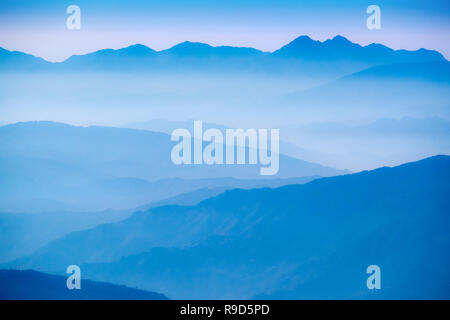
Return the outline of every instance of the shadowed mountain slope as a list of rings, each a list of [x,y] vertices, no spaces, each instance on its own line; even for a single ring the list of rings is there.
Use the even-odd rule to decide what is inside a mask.
[[[81,279],[81,289],[77,290],[71,290],[67,289],[66,284],[67,277],[51,275],[30,270],[19,271],[15,270],[0,270],[0,300],[167,300],[167,297],[161,294],[115,285],[108,283],[85,280]]]
[[[17,260],[7,267],[32,268],[62,272],[69,263],[80,264],[88,278],[119,283],[146,289],[162,290],[174,298],[249,298],[262,293],[273,294],[292,290],[305,284],[305,289],[288,296],[292,298],[312,296],[320,298],[334,297],[339,298],[366,297],[365,282],[357,280],[366,277],[365,268],[369,265],[379,263],[386,272],[386,295],[396,297],[442,297],[442,279],[448,279],[449,260],[437,254],[450,250],[448,234],[450,200],[447,196],[450,178],[450,156],[438,156],[399,166],[335,177],[318,179],[306,184],[285,186],[276,189],[232,190],[193,206],[165,206],[138,213],[122,222],[72,234],[53,242],[32,256]],[[343,288],[331,287],[321,292],[318,286],[341,274]],[[405,279],[415,276],[417,280],[417,287],[404,286]],[[112,262],[85,264],[96,260]],[[358,271],[357,276],[347,270]],[[125,256],[134,251],[135,255]]]

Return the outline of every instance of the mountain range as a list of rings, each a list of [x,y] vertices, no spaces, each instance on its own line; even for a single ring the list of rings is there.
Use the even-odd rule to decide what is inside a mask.
[[[391,168],[386,167],[354,174],[318,179],[302,185],[291,185],[273,189],[231,190],[193,206],[163,206],[136,213],[122,221],[70,234],[52,242],[34,254],[2,266],[61,273],[68,264],[79,264],[87,278],[117,283],[139,288],[163,292],[172,298],[188,298],[215,299],[264,297],[294,299],[312,297],[320,299],[383,298],[448,299],[449,267],[450,262],[445,254],[450,248],[448,233],[450,200],[447,196],[450,178],[450,156],[437,156]],[[382,289],[375,294],[366,288],[366,267],[375,264],[382,269]]]
[[[0,270],[0,297],[13,298],[163,298],[153,290],[177,299],[379,299],[449,299],[449,218],[450,156],[441,155],[397,166],[350,174],[342,168],[375,168],[387,163],[395,165],[436,154],[449,154],[450,63],[439,52],[428,50],[394,50],[380,44],[362,46],[340,36],[321,42],[303,35],[274,52],[190,42],[184,42],[159,52],[138,43],[122,49],[105,49],[54,63],[20,52],[13,52],[0,48],[0,118],[11,125],[0,126],[0,212],[0,255],[1,268],[31,269],[59,275],[42,274],[35,271]],[[177,128],[193,129],[185,119],[203,119],[206,128],[280,128],[280,171],[270,178],[259,176],[259,165],[235,166],[177,166],[172,163],[170,133]],[[77,296],[60,289],[68,264],[80,265],[84,278],[153,291],[147,292],[88,281],[89,292],[83,291]],[[382,290],[373,291],[366,289],[367,266],[376,264],[381,268]]]
[[[0,65],[2,70],[32,70],[43,68],[48,70],[95,71],[101,70],[108,71],[175,71],[185,70],[200,71],[205,70],[209,72],[216,70],[223,72],[235,71],[272,72],[290,73],[295,72],[305,73],[314,70],[320,70],[325,73],[334,73],[338,72],[351,73],[376,65],[402,63],[415,63],[446,60],[440,53],[431,50],[421,49],[414,51],[392,49],[380,44],[372,44],[364,46],[354,43],[342,36],[338,36],[322,42],[313,40],[307,36],[301,36],[272,53],[262,51],[252,48],[224,46],[213,47],[207,44],[187,41],[176,45],[166,50],[156,51],[142,44],[137,44],[121,49],[105,49],[83,55],[75,55],[60,63],[52,63],[18,52],[12,52],[4,49],[0,50]]]
[[[6,262],[24,255],[28,255],[50,242],[72,232],[91,228],[101,224],[116,222],[124,219],[130,215],[133,211],[117,211],[110,210],[101,212],[63,212],[59,211],[48,213],[34,213],[30,214],[24,213],[0,213],[0,252],[0,262]]]
[[[220,194],[227,190],[239,187],[248,189],[258,187],[270,186],[275,187],[290,184],[300,184],[308,182],[319,177],[306,177],[302,178],[263,180],[239,180],[230,178],[201,180],[197,181],[187,181],[178,179],[156,182],[160,184],[165,183],[181,190],[188,187],[195,188],[195,184],[207,186],[162,200],[145,204],[136,208],[132,208],[121,210],[106,210],[98,212],[70,212],[64,211],[21,213],[0,213],[0,229],[4,232],[0,233],[0,263],[7,262],[25,255],[29,255],[54,240],[73,232],[88,229],[100,225],[123,220],[136,211],[145,211],[155,207],[170,205],[194,205],[202,201]],[[147,198],[152,198],[150,194]]]
[[[126,209],[169,198],[184,193],[207,187],[237,187],[250,188],[256,186],[273,186],[283,184],[283,179],[316,176],[326,176],[345,173],[339,170],[281,155],[279,173],[269,179],[259,176],[259,165],[219,166],[194,166],[173,164],[170,157],[172,147],[175,145],[168,134],[141,130],[106,127],[78,127],[54,122],[28,122],[0,127],[0,169],[1,183],[0,207],[3,211],[26,212],[38,212],[59,210],[82,211],[97,211],[110,208],[117,209]]]
[[[280,101],[286,112],[294,112],[298,116],[307,117],[316,121],[329,122],[337,119],[341,122],[354,123],[382,118],[390,118],[413,117],[419,118],[434,117],[441,117],[448,120],[448,103],[450,96],[450,62],[446,61],[393,64],[375,66],[306,90],[299,90],[289,93]]]
[[[404,117],[421,118],[438,117],[449,121],[448,107],[450,79],[449,62],[437,52],[423,49],[415,51],[395,50],[376,44],[362,46],[351,42],[340,36],[321,42],[302,36],[276,51],[269,53],[249,48],[215,47],[204,44],[185,42],[166,50],[156,51],[142,45],[135,45],[117,50],[106,49],[84,55],[74,56],[61,63],[44,62],[45,67],[30,68],[19,67],[24,54],[2,51],[5,72],[0,72],[0,90],[3,96],[0,114],[4,122],[12,123],[33,119],[89,125],[96,124],[135,128],[165,132],[176,123],[183,124],[185,119],[200,119],[208,123],[237,128],[257,127],[274,128],[290,125],[333,122],[349,125],[371,122],[381,118],[399,119]],[[350,156],[340,156],[338,152],[329,153],[327,148],[352,149],[352,145],[329,144],[325,147],[315,148],[317,141],[310,141],[297,133],[295,141],[288,136],[281,136],[283,143],[289,140],[291,146],[282,146],[292,157],[304,154],[329,155],[322,157],[308,157],[309,161],[324,163],[342,169],[372,168],[385,164],[385,160],[392,157],[392,153],[373,152],[369,146],[348,153],[363,152],[377,161],[362,160],[359,166],[346,166]],[[411,161],[431,154],[406,151],[401,154],[409,154],[402,161]],[[447,149],[439,148],[434,154],[447,153]],[[164,179],[165,177],[150,177],[145,180]],[[329,158],[341,158],[336,161],[328,161]],[[159,123],[151,119],[162,119]],[[21,58],[15,61],[12,56]]]

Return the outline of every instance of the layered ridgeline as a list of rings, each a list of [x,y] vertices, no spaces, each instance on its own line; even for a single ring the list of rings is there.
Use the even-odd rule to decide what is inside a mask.
[[[4,263],[25,255],[30,255],[43,246],[69,233],[91,228],[99,225],[123,220],[135,212],[165,205],[194,205],[204,200],[218,195],[237,186],[244,188],[255,188],[269,185],[273,187],[290,184],[299,184],[308,182],[318,177],[306,177],[302,178],[263,180],[240,180],[229,178],[210,179],[191,181],[194,187],[196,183],[205,184],[209,186],[184,193],[159,201],[148,203],[140,207],[121,210],[106,210],[98,212],[68,212],[64,211],[23,213],[0,213],[0,248],[0,263]],[[159,181],[154,183],[162,185],[171,183],[173,188],[181,188],[177,182],[189,184],[189,180],[174,179],[174,180]],[[215,183],[221,187],[214,187]]]
[[[59,211],[48,213],[0,213],[0,264],[22,256],[31,254],[44,245],[69,233],[86,229],[102,224],[116,222],[126,218],[133,212],[126,210],[120,211],[107,210],[100,212],[63,212]],[[179,202],[182,203],[182,198]]]
[[[318,161],[329,166],[350,168],[354,171],[379,167],[383,165],[394,165],[438,154],[448,154],[450,147],[449,103],[450,99],[450,62],[411,63],[376,66],[317,87],[288,94],[279,100],[285,113],[297,115],[300,119],[310,119],[300,124],[289,125],[283,130],[285,139],[294,144],[301,144],[302,148],[310,151],[301,158],[310,161]]]
[[[171,150],[178,142],[173,142],[168,134],[148,131],[107,127],[77,127],[59,123],[47,122],[28,122],[0,127],[0,207],[2,211],[27,212],[36,212],[60,210],[80,210],[127,209],[166,199],[181,194],[203,188],[232,187],[250,188],[265,186],[279,186],[284,184],[310,181],[300,177],[327,176],[343,173],[342,171],[282,155],[279,158],[279,172],[272,176],[260,176],[260,169],[263,165],[257,164],[235,165],[175,165],[171,159]]]
[[[252,48],[216,47],[198,43],[184,42],[166,50],[156,51],[142,45],[135,45],[117,50],[107,49],[84,55],[74,56],[61,63],[51,63],[22,53],[0,50],[0,85],[2,92],[2,121],[10,123],[31,119],[76,123],[96,123],[118,126],[155,119],[171,120],[188,119],[200,119],[206,122],[226,124],[230,127],[280,128],[302,124],[322,125],[328,132],[330,122],[348,125],[360,125],[381,119],[422,118],[438,118],[449,121],[450,81],[449,63],[439,52],[422,49],[414,51],[394,50],[379,44],[360,46],[340,36],[321,42],[302,36],[272,53],[262,52]],[[354,135],[347,135],[344,139],[336,140],[334,135],[321,136],[306,134],[302,130],[281,131],[282,139],[305,151],[292,151],[289,155],[298,155],[303,160],[354,171],[386,165],[393,165],[437,154],[448,153],[447,138],[430,139],[421,137],[415,139],[391,136],[379,140],[379,133],[368,139],[353,140]]]
[[[377,66],[352,74],[318,87],[289,94],[284,101],[287,105],[299,108],[306,108],[312,105],[316,106],[323,114],[326,110],[334,116],[345,111],[349,120],[363,116],[367,118],[369,114],[373,118],[382,114],[388,114],[394,118],[407,114],[407,108],[413,107],[415,111],[415,116],[423,117],[432,114],[449,115],[443,112],[448,106],[450,79],[450,61],[441,61],[417,63],[406,63]],[[328,120],[323,116],[321,121]],[[415,92],[420,90],[420,94]]]
[[[136,213],[124,221],[70,234],[53,242],[31,256],[11,262],[5,267],[26,268],[63,273],[68,264],[78,264],[87,278],[163,292],[172,298],[243,298],[262,297],[295,299],[300,298],[449,298],[450,264],[447,253],[450,249],[448,233],[450,205],[448,190],[450,186],[450,156],[436,156],[419,161],[391,168],[387,167],[355,174],[319,179],[303,185],[292,185],[274,189],[232,190],[193,206],[164,206]],[[381,269],[381,290],[371,291],[366,288],[366,267],[377,264]]]
[[[156,71],[161,72],[186,70],[201,71],[232,71],[271,72],[275,71],[285,73],[318,71],[331,74],[350,73],[358,71],[371,66],[387,64],[438,61],[445,61],[444,57],[436,51],[422,49],[414,51],[402,50],[394,50],[380,44],[374,44],[363,46],[353,43],[344,37],[338,36],[322,42],[313,40],[307,36],[301,36],[288,44],[271,53],[251,48],[241,47],[222,46],[214,47],[207,44],[187,41],[176,45],[166,50],[156,51],[146,46],[139,44],[116,50],[106,49],[83,55],[73,56],[60,63],[51,63],[20,52],[12,52],[4,49],[0,50],[0,65],[3,70],[100,71]]]
[[[383,132],[373,135],[374,139],[352,139],[359,136],[350,134],[337,142],[334,134],[314,136],[299,130],[284,131],[284,126],[316,125],[328,131],[330,122],[348,125],[360,125],[383,119],[400,119],[405,117],[417,119],[438,118],[449,121],[450,81],[449,62],[438,52],[423,49],[415,51],[394,50],[379,44],[360,46],[340,36],[320,43],[303,36],[272,53],[263,52],[250,48],[214,47],[204,44],[186,42],[162,51],[155,51],[142,45],[136,45],[116,50],[108,49],[73,57],[61,63],[51,63],[20,53],[0,49],[0,85],[2,96],[1,121],[9,123],[32,120],[50,120],[70,123],[124,126],[133,122],[136,128],[144,128],[143,122],[154,119],[172,120],[197,119],[230,127],[280,128],[281,138],[302,151],[292,151],[289,155],[299,155],[302,160],[319,163],[332,167],[356,171],[386,165],[393,165],[437,154],[448,153],[447,137],[411,139],[394,136],[378,139]],[[168,126],[155,126],[163,129]]]
[[[166,296],[157,293],[130,288],[123,286],[119,286],[108,283],[91,281],[87,280],[83,281],[81,290],[69,290],[66,285],[67,277],[51,275],[30,270],[23,271],[11,270],[0,270],[0,300],[168,300]]]

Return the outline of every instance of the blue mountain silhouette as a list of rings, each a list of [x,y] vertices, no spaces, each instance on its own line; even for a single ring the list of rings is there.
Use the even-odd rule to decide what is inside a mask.
[[[69,290],[66,286],[66,277],[51,275],[31,270],[18,271],[16,270],[0,270],[0,300],[167,300],[167,297],[161,294],[115,285],[108,283],[82,280],[81,290]]]
[[[447,229],[449,218],[450,201],[446,194],[450,179],[450,156],[437,156],[420,161],[392,168],[383,168],[351,175],[320,179],[304,185],[246,191],[234,190],[184,210],[191,216],[200,210],[227,216],[234,215],[238,219],[231,232],[209,238],[195,246],[172,248],[155,248],[146,253],[125,257],[116,262],[87,265],[83,267],[89,277],[102,280],[115,279],[120,283],[150,288],[166,288],[166,292],[176,298],[248,298],[259,292],[271,298],[315,298],[324,299],[373,298],[414,299],[425,298],[448,299],[449,267],[450,260],[442,254],[450,249]],[[366,267],[373,264],[380,265],[382,272],[382,290],[375,293],[366,288]],[[160,208],[167,216],[177,208]]]
[[[2,72],[21,71],[30,71],[32,72],[44,68],[49,67],[50,63],[41,58],[36,57],[32,55],[17,51],[10,51],[0,47],[0,67]]]
[[[304,106],[313,105],[323,112],[334,110],[352,114],[355,118],[358,113],[368,115],[372,118],[400,115],[404,116],[413,110],[416,117],[431,117],[427,110],[439,110],[441,105],[445,105],[450,96],[449,86],[450,82],[450,61],[435,61],[433,62],[387,64],[372,67],[343,77],[325,84],[307,90],[303,90],[287,95],[283,103],[294,108],[300,108]],[[446,117],[444,109],[443,112],[436,112],[430,114],[433,116]],[[423,108],[425,104],[429,108]],[[407,112],[401,110],[409,109]]]
[[[160,51],[163,54],[177,56],[189,56],[202,57],[206,56],[227,57],[259,56],[267,54],[259,50],[253,48],[245,47],[220,46],[214,47],[210,45],[202,43],[186,41],[176,45],[168,49]]]
[[[107,263],[84,264],[82,268],[88,278],[161,291],[174,298],[250,298],[261,293],[271,297],[368,298],[373,297],[365,286],[365,267],[379,263],[385,275],[384,290],[375,297],[410,298],[448,298],[449,260],[441,254],[450,250],[447,228],[449,221],[450,200],[447,196],[450,178],[450,156],[436,156],[419,161],[391,168],[387,167],[348,175],[318,179],[303,185],[291,185],[274,189],[232,190],[193,206],[164,206],[136,213],[125,221],[71,234],[53,242],[32,256],[15,261],[7,267],[32,268],[45,271],[62,272],[68,263],[82,264],[90,261],[103,260]]]
[[[345,79],[351,78],[357,80],[370,78],[408,80],[416,80],[432,82],[440,82],[450,84],[450,62],[446,61],[436,61],[434,62],[412,63],[402,63],[372,67],[347,77]]]
[[[238,187],[249,188],[259,186],[276,186],[281,182],[272,179],[312,176],[326,176],[345,173],[339,170],[281,155],[279,174],[263,181],[255,181],[263,178],[259,173],[259,166],[254,165],[238,166],[204,166],[174,165],[169,157],[174,144],[168,134],[141,130],[107,127],[77,127],[59,123],[47,122],[28,122],[0,127],[0,191],[0,208],[4,211],[38,212],[60,210],[85,211],[100,210],[109,208],[126,209],[169,198],[176,195],[206,187]]]
[[[402,50],[394,50],[380,44],[374,44],[363,46],[353,43],[341,35],[322,42],[313,40],[307,36],[301,36],[272,53],[246,47],[219,46],[215,47],[202,43],[185,41],[163,51],[156,51],[142,44],[137,44],[116,50],[110,49],[104,49],[89,54],[72,56],[62,63],[43,63],[43,59],[35,58],[35,67],[39,66],[44,69],[58,71],[87,71],[104,70],[127,71],[172,71],[181,70],[210,71],[214,70],[239,72],[254,71],[276,72],[281,73],[290,72],[304,73],[313,70],[317,72],[328,73],[333,72],[330,67],[338,68],[342,74],[355,72],[371,66],[396,63],[414,63],[446,60],[439,52],[423,49],[414,51]],[[19,53],[9,51],[2,49],[0,53],[0,65],[9,67],[7,69],[23,68],[22,63],[29,67],[34,57],[23,54],[21,59],[18,58]]]
[[[0,213],[0,227],[2,231],[0,234],[0,262],[7,262],[22,256],[30,254],[51,241],[59,238],[69,233],[95,227],[96,226],[102,224],[120,221],[128,217],[133,211],[124,210],[120,211],[106,210],[99,212],[71,212],[59,211],[43,213]],[[183,203],[183,198],[179,199],[165,200],[174,203]],[[191,195],[195,198],[196,194]]]
[[[284,57],[292,57],[305,60],[310,60],[331,61],[335,60],[354,61],[363,61],[372,64],[382,64],[403,63],[418,62],[441,61],[445,61],[445,58],[438,52],[424,49],[420,49],[415,51],[401,50],[394,50],[383,45],[379,44],[372,44],[364,46],[354,43],[342,36],[337,36],[323,42],[313,40],[307,36],[301,36],[273,53],[275,56]]]

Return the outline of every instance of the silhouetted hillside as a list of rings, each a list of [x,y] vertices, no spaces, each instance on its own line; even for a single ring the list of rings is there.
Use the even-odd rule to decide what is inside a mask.
[[[238,190],[228,192],[185,210],[191,217],[201,210],[226,216],[234,216],[237,220],[231,232],[212,237],[196,245],[185,248],[155,248],[146,253],[125,257],[113,263],[102,263],[83,266],[85,272],[95,279],[115,279],[120,283],[148,288],[165,288],[167,293],[176,298],[248,298],[264,292],[271,298],[290,298],[346,299],[357,298],[426,299],[448,299],[450,261],[444,253],[450,250],[448,234],[450,200],[447,195],[450,184],[450,157],[438,156],[414,163],[350,175],[316,180],[304,185],[246,191]],[[375,293],[366,288],[366,267],[373,264],[380,265],[382,272],[382,289]],[[172,210],[165,208],[166,216]]]
[[[334,61],[344,61],[363,62],[373,65],[400,63],[440,61],[445,61],[445,58],[438,52],[430,50],[422,49],[414,51],[402,50],[395,50],[380,44],[372,44],[364,46],[354,43],[342,36],[336,36],[323,42],[313,40],[307,36],[300,36],[288,44],[273,53],[275,56],[288,57],[304,60],[329,62]]]
[[[260,165],[205,165],[201,166],[185,165],[175,165],[171,160],[171,148],[177,144],[171,141],[170,135],[143,130],[107,127],[80,127],[51,122],[25,122],[0,127],[0,210],[19,212],[42,212],[58,210],[85,211],[97,211],[109,208],[118,209],[127,209],[166,199],[184,193],[207,187],[243,187],[262,186],[257,180],[265,178],[260,173]],[[343,173],[343,171],[281,155],[279,173],[268,178],[288,178],[310,176],[326,176]],[[271,186],[272,182],[266,177],[264,186]],[[230,176],[236,179],[216,180]]]
[[[77,290],[69,290],[66,285],[67,277],[51,275],[31,270],[18,271],[16,270],[0,270],[0,300],[168,300],[164,295],[152,292],[135,289],[123,286],[114,285],[109,283],[86,280],[81,279],[81,289]]]
[[[303,185],[291,185],[275,189],[231,190],[193,206],[165,206],[138,213],[122,222],[71,234],[54,242],[32,256],[18,260],[7,267],[32,268],[62,272],[68,263],[82,264],[91,261],[113,261],[108,263],[84,264],[82,268],[89,278],[119,283],[141,288],[163,291],[175,298],[249,298],[262,293],[273,294],[303,287],[302,283],[310,283],[297,297],[340,298],[365,297],[365,266],[379,263],[386,275],[385,290],[380,293],[397,298],[418,297],[444,297],[442,289],[447,287],[449,260],[438,253],[450,250],[446,228],[450,222],[449,217],[450,200],[447,195],[450,184],[450,156],[438,156],[391,168],[387,167],[355,174],[319,179]],[[331,286],[325,290],[319,284],[334,283],[337,274],[341,287]],[[413,289],[404,282],[412,278],[417,282]],[[127,253],[137,253],[127,257]]]
[[[101,212],[62,212],[40,213],[26,214],[28,213],[0,213],[0,262],[6,262],[24,255],[28,255],[49,242],[71,232],[87,229],[100,224],[115,222],[122,220],[129,216],[133,211],[117,211],[109,210]]]
[[[380,66],[373,67],[357,73],[346,78],[348,80],[352,78],[356,80],[360,80],[373,77],[382,78],[389,80],[393,79],[404,80],[413,80],[427,82],[425,81],[435,82],[450,83],[450,62],[446,61],[437,61],[435,62],[411,63],[404,63]]]

